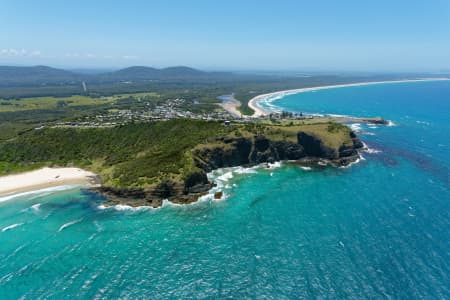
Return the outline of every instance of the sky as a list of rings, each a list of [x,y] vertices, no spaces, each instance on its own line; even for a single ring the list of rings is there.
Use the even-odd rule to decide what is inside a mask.
[[[13,0],[0,0],[0,65],[46,65],[69,68],[105,68],[110,69],[136,65],[160,67],[182,65],[211,70],[274,70],[403,71],[450,71],[450,0],[381,0],[373,1],[353,0],[317,1],[289,0],[266,1],[246,0],[207,1],[203,0],[151,0],[143,1],[83,0],[71,1],[43,0],[35,1]]]

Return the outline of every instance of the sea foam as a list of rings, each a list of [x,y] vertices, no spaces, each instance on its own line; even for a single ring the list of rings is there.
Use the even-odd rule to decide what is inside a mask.
[[[58,232],[60,232],[68,227],[72,226],[73,225],[82,221],[84,219],[82,218],[78,219],[64,224],[59,228]]]
[[[9,194],[0,198],[0,202],[8,201],[9,200],[20,197],[27,196],[33,196],[26,199],[29,200],[39,197],[46,196],[52,193],[78,188],[81,185],[61,185],[63,186],[59,186],[42,189],[35,190],[21,193]]]
[[[25,223],[17,223],[15,224],[14,224],[7,226],[2,229],[2,232],[6,232],[7,231],[15,228],[20,226],[24,224]]]

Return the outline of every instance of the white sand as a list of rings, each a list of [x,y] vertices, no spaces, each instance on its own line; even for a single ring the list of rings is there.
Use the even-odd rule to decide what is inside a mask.
[[[318,90],[327,89],[346,87],[360,86],[391,83],[403,83],[412,82],[433,81],[437,81],[450,80],[449,78],[424,78],[420,79],[397,80],[389,81],[365,82],[355,83],[335,85],[312,87],[296,89],[280,91],[275,92],[266,94],[259,95],[253,98],[249,101],[248,106],[256,112],[251,117],[259,117],[267,115],[270,113],[260,106],[259,102],[273,97],[283,97],[287,95],[295,94],[303,92],[314,91]]]
[[[24,173],[4,176],[0,177],[0,195],[9,194],[56,186],[71,184],[88,184],[92,182],[96,175],[97,174],[76,168],[50,168],[46,167],[41,169]]]
[[[234,95],[230,95],[232,96],[228,96],[228,100],[221,103],[218,105],[220,106],[231,114],[232,116],[240,118],[242,117],[242,116],[241,112],[237,109],[241,106],[241,102],[234,98]]]
[[[238,108],[241,104],[240,102],[236,100],[237,101],[227,101],[229,102],[218,104],[232,115],[232,116],[240,118],[242,117],[242,115]]]

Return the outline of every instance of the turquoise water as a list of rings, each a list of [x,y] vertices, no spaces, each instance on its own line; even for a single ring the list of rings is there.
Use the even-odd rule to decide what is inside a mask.
[[[363,153],[364,160],[348,168],[305,169],[287,164],[269,169],[233,169],[216,172],[215,176],[227,195],[224,201],[205,201],[189,206],[165,206],[160,209],[99,208],[103,198],[77,188],[26,195],[0,203],[0,299],[22,298],[26,299],[47,298],[57,299],[88,298],[261,298],[286,299],[307,298],[345,298],[446,299],[450,293],[450,184],[449,180],[450,114],[450,82],[428,82],[345,88],[292,95],[272,103],[288,110],[366,116],[382,116],[396,123],[392,127],[353,125],[371,151]]]

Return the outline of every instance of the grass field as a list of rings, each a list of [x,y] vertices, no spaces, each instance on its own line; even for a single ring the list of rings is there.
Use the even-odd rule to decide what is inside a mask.
[[[75,106],[98,105],[115,102],[123,98],[129,97],[133,97],[137,99],[145,97],[158,97],[159,95],[155,93],[147,92],[149,93],[122,94],[118,94],[113,96],[103,97],[93,97],[80,95],[76,95],[68,97],[38,97],[14,99],[4,100],[6,99],[0,99],[0,112],[9,112],[29,110],[61,108],[67,106]]]

